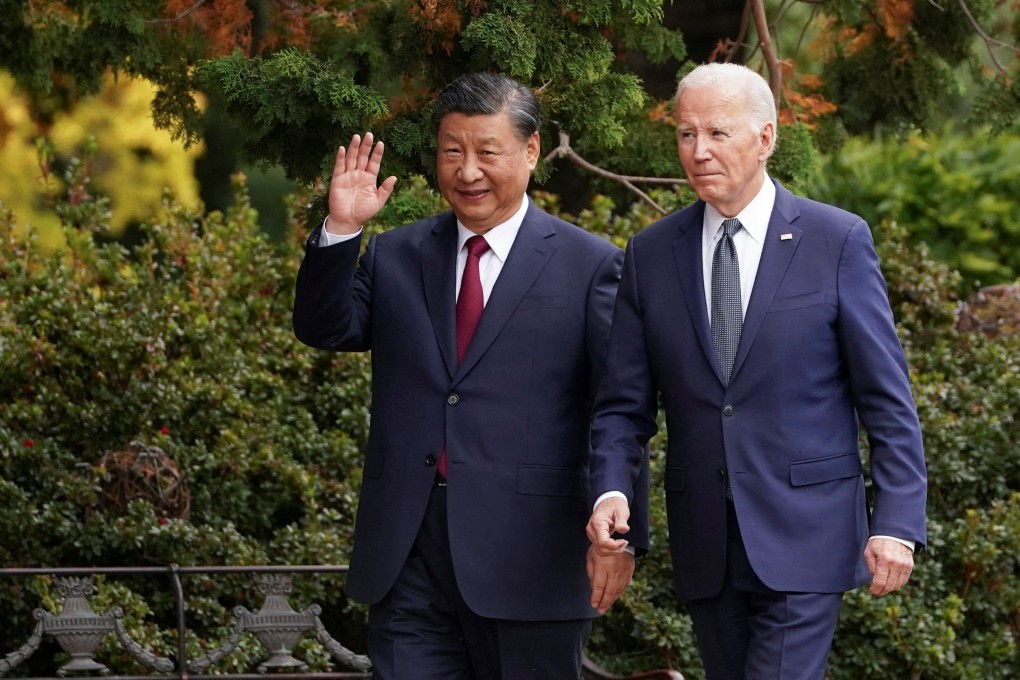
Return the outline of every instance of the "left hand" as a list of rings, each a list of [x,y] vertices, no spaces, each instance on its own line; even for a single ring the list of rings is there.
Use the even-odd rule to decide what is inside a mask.
[[[587,555],[587,574],[592,587],[591,605],[603,615],[608,609],[624,591],[632,580],[636,562],[635,556],[627,552],[620,552],[602,556],[594,546],[590,546]]]
[[[914,564],[913,553],[909,547],[896,541],[885,538],[874,538],[869,540],[864,555],[873,579],[869,590],[873,595],[882,596],[900,589],[909,579]]]

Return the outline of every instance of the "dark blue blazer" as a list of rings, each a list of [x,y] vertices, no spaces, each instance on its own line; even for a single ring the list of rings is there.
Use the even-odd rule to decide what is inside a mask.
[[[605,362],[610,320],[624,252],[605,240],[547,214],[531,205],[488,301],[464,362],[458,368],[455,347],[455,270],[457,228],[451,212],[374,236],[356,267],[361,240],[318,248],[318,229],[311,236],[297,282],[293,327],[299,339],[314,347],[342,351],[372,351],[372,416],[347,589],[355,599],[374,604],[388,592],[410,551],[430,497],[438,454],[447,445],[449,534],[457,581],[467,604],[481,616],[517,620],[581,619],[594,616],[586,573],[586,523],[592,509],[589,488],[590,422],[595,386]]]
[[[870,533],[925,542],[926,474],[921,434],[905,362],[867,223],[846,211],[795,196],[777,184],[776,200],[745,318],[730,385],[722,384],[712,341],[703,280],[702,228],[705,205],[701,201],[646,228],[628,246],[613,323],[609,365],[594,420],[593,494],[617,488],[640,500],[640,490],[631,491],[632,481],[645,464],[641,446],[655,431],[660,396],[665,412],[668,443],[664,483],[676,590],[682,598],[693,599],[718,594],[724,577],[726,509],[723,488],[727,469],[748,557],[760,579],[774,591],[841,592],[871,580],[862,555]],[[858,436],[858,419],[868,432],[874,499],[868,506]]]

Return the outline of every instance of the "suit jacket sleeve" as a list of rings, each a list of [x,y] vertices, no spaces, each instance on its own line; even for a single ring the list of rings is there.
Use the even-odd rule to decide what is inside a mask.
[[[848,368],[851,391],[858,416],[867,432],[870,449],[870,463],[874,494],[870,531],[872,535],[885,535],[916,541],[919,549],[925,542],[926,472],[921,431],[911,391],[908,367],[896,331],[888,299],[886,284],[882,276],[868,225],[859,220],[849,232],[840,257],[838,274],[840,342]]]
[[[640,551],[648,550],[648,530],[649,464],[647,442],[657,432],[656,417],[658,409],[657,394],[646,349],[638,293],[632,241],[627,248],[620,286],[614,309],[605,374],[599,388],[593,420],[593,452],[591,464],[591,488],[593,499],[608,491],[620,491],[625,494],[631,509],[631,531],[625,538]]]
[[[321,227],[312,232],[306,244],[306,252],[297,276],[293,317],[294,333],[300,341],[312,347],[337,351],[366,351],[371,347],[370,310],[372,291],[372,267],[376,239],[371,239],[365,255],[361,259],[361,267],[356,266],[362,240],[360,236],[331,246],[318,246]]]
[[[620,280],[623,255],[621,250],[615,248],[607,254],[598,268],[589,289],[587,305],[587,336],[588,352],[591,370],[591,378],[590,393],[593,401],[604,374],[608,357],[608,347],[613,310]]]

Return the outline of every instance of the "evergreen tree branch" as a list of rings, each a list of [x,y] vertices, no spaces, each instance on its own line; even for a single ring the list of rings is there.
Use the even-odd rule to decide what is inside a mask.
[[[668,212],[644,192],[633,184],[635,182],[676,186],[690,183],[684,179],[621,175],[595,165],[586,160],[574,151],[570,143],[570,139],[567,133],[559,131],[559,145],[546,156],[545,161],[550,162],[561,157],[566,158],[582,168],[592,173],[619,183],[624,186],[652,208],[661,214],[665,214]]]

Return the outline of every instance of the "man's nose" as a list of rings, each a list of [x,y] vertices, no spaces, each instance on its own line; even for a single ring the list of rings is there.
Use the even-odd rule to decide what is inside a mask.
[[[481,178],[482,174],[477,158],[474,154],[465,154],[458,170],[461,180],[467,182],[472,182]]]
[[[701,135],[696,135],[694,143],[694,158],[700,160],[704,160],[711,157],[710,139]]]

